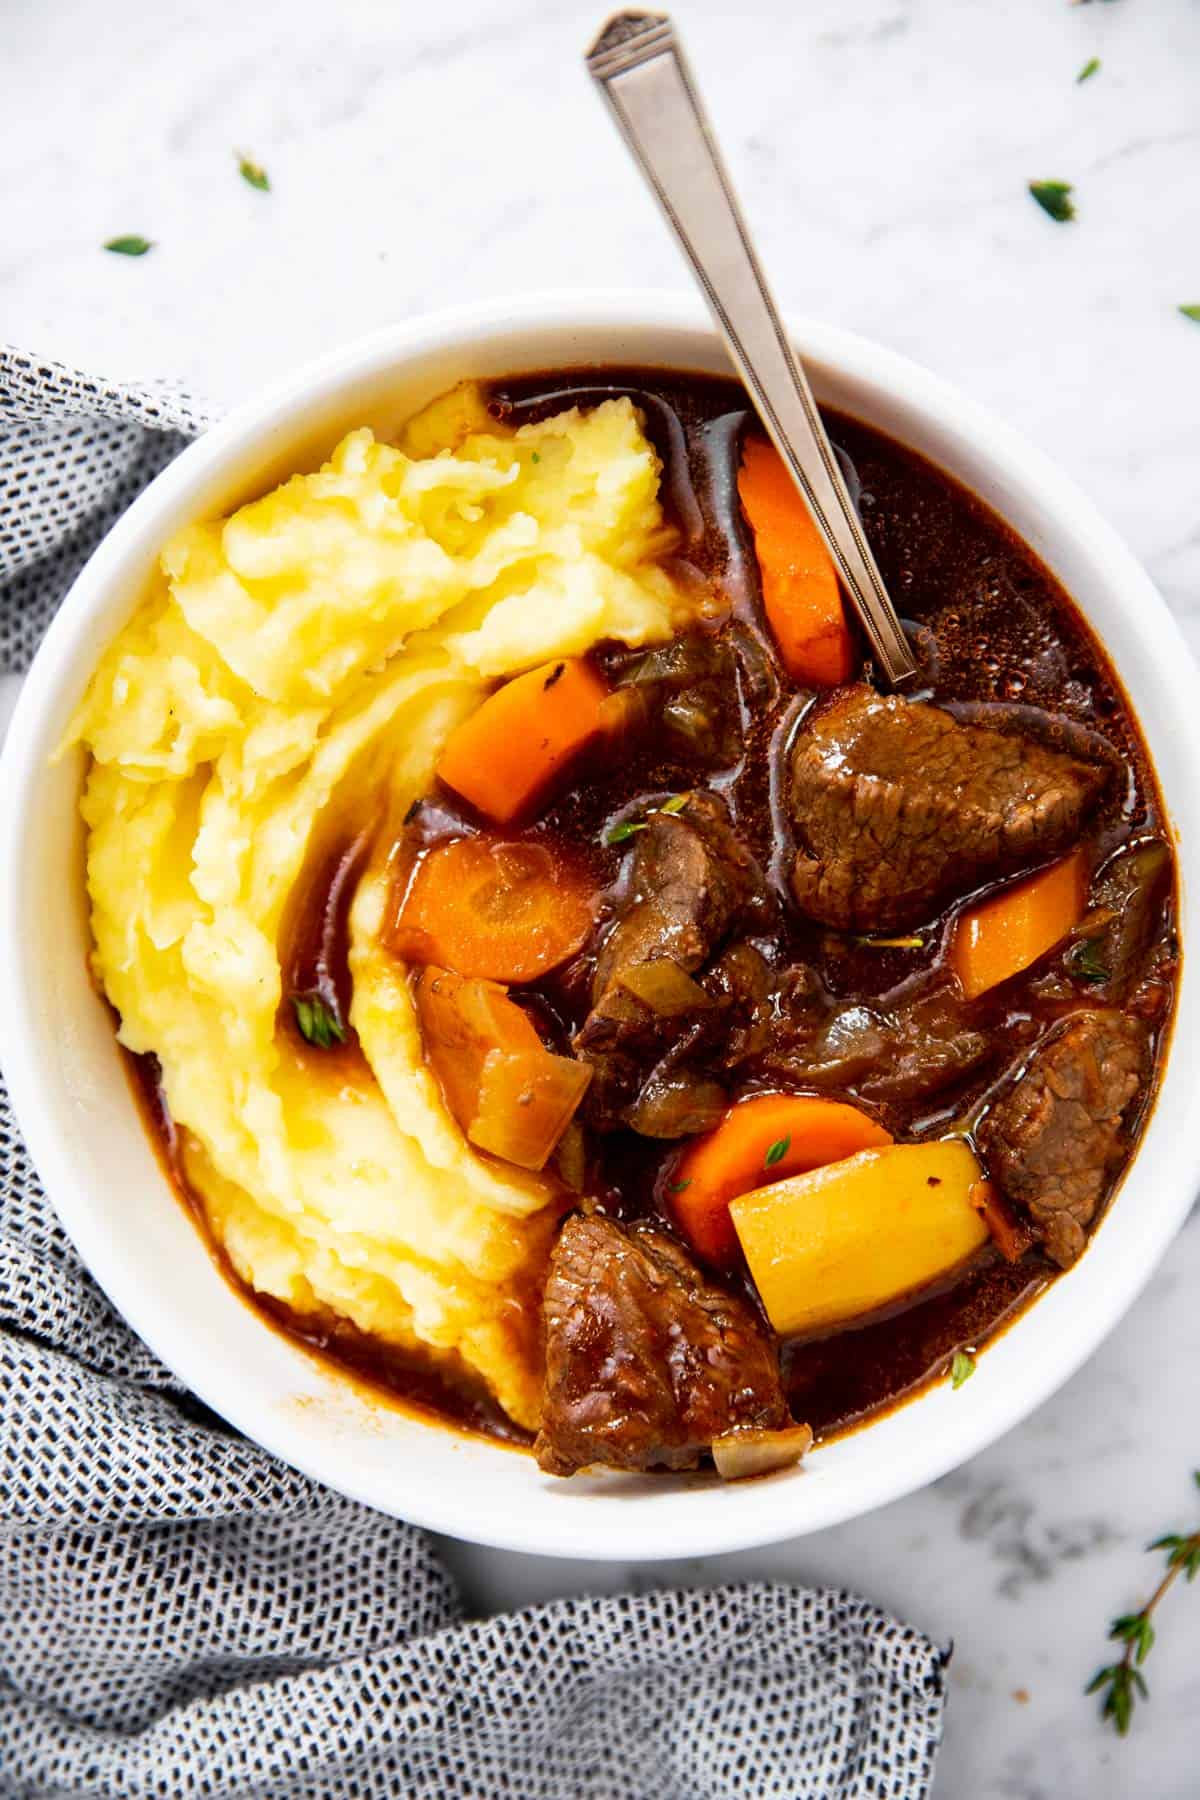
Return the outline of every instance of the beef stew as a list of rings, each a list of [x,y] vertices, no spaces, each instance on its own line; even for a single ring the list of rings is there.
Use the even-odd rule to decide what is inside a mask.
[[[1068,595],[1002,523],[949,476],[864,424],[833,413],[827,420],[872,546],[921,665],[921,686],[902,698],[881,694],[826,570],[813,582],[812,551],[788,561],[787,496],[763,495],[768,448],[735,383],[649,370],[590,371],[494,383],[489,405],[509,425],[630,395],[662,460],[672,576],[699,596],[693,622],[671,643],[639,651],[611,643],[507,684],[554,698],[554,719],[529,756],[545,770],[473,783],[487,733],[442,759],[440,779],[399,828],[387,943],[410,967],[428,1058],[451,1114],[476,1147],[555,1181],[563,1222],[537,1295],[547,1379],[536,1451],[543,1469],[692,1467],[708,1454],[739,1473],[727,1441],[746,1436],[745,1467],[781,1466],[806,1445],[868,1419],[943,1373],[957,1351],[976,1353],[1082,1253],[1138,1142],[1169,1034],[1178,962],[1170,839],[1152,769],[1116,676]],[[348,1018],[348,975],[336,940],[357,868],[347,841],[308,892],[290,964],[304,993],[326,988],[335,1021]],[[396,1393],[475,1428],[526,1439],[446,1378],[421,1379],[361,1338],[347,1357],[334,1333],[322,1347]],[[475,960],[430,924],[434,858],[469,845],[474,924],[491,916],[509,961]],[[530,870],[536,893],[515,912],[513,867]],[[870,1279],[843,1282],[844,1267],[871,1264]]]

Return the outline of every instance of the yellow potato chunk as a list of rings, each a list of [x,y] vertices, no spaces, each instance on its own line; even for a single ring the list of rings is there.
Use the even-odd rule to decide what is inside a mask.
[[[789,1335],[830,1326],[871,1312],[934,1281],[965,1261],[988,1240],[988,1229],[969,1199],[970,1186],[981,1178],[981,1167],[966,1142],[953,1139],[916,1145],[896,1145],[866,1151],[751,1192],[732,1202],[730,1212],[753,1278],[776,1333]]]

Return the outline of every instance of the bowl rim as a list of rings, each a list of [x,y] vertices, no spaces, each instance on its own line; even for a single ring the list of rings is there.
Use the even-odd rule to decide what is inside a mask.
[[[1171,1181],[1146,1215],[1136,1245],[1109,1269],[1103,1293],[1089,1302],[1056,1359],[1028,1368],[1019,1385],[975,1380],[949,1446],[932,1443],[900,1468],[879,1457],[851,1502],[822,1505],[819,1496],[796,1518],[789,1485],[776,1478],[724,1491],[727,1504],[717,1504],[709,1487],[691,1489],[707,1511],[661,1502],[652,1508],[614,1487],[602,1498],[577,1498],[565,1483],[557,1510],[531,1505],[527,1516],[495,1519],[470,1480],[392,1503],[338,1472],[334,1450],[322,1462],[278,1413],[265,1418],[178,1350],[169,1308],[154,1301],[117,1235],[102,1233],[79,1204],[70,1158],[59,1143],[32,1050],[38,1027],[20,946],[21,847],[41,765],[42,725],[87,625],[151,525],[216,473],[241,447],[301,418],[304,410],[374,371],[394,370],[409,356],[533,326],[577,330],[582,340],[603,329],[701,331],[716,345],[715,333],[699,300],[666,290],[557,289],[446,309],[373,332],[323,354],[240,404],[192,443],[134,500],[81,569],[50,625],[20,692],[0,759],[0,965],[10,971],[10,1030],[3,1059],[13,1110],[52,1205],[85,1264],[125,1320],[186,1387],[254,1442],[301,1472],[349,1497],[431,1529],[497,1548],[586,1559],[660,1560],[748,1549],[843,1522],[923,1487],[987,1447],[1048,1399],[1089,1357],[1142,1290],[1190,1209],[1200,1178],[1200,1133],[1191,1144],[1182,1130],[1158,1149],[1170,1162]],[[1200,777],[1200,711],[1194,707],[1196,669],[1182,633],[1142,566],[1073,481],[1011,428],[907,357],[838,327],[789,313],[786,326],[808,362],[904,399],[905,405],[966,440],[1023,491],[1036,490],[1058,526],[1104,560],[1150,650],[1166,712],[1182,731],[1191,766]],[[1185,958],[1171,1041],[1154,1108],[1130,1169],[1131,1182],[1152,1136],[1166,1138],[1165,1096],[1183,1105],[1181,1037],[1200,1044],[1200,993],[1192,1004]],[[1181,888],[1191,859],[1190,840],[1177,840]],[[1052,1296],[1046,1295],[1007,1336],[1019,1336]]]

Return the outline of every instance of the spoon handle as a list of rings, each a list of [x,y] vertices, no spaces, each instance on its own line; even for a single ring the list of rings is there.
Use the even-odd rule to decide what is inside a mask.
[[[602,88],[622,132],[686,254],[759,415],[803,495],[833,557],[885,681],[894,688],[909,682],[916,673],[913,657],[854,508],[802,368],[789,343],[757,259],[706,114],[668,16],[625,13],[612,18],[586,58],[590,72]]]

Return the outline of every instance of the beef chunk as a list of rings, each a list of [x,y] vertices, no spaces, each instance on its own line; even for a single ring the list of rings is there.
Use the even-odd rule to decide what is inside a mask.
[[[1086,1231],[1131,1142],[1125,1116],[1149,1077],[1151,1062],[1148,1032],[1142,1021],[1112,1009],[1077,1012],[1036,1051],[1023,1076],[998,1100],[980,1127],[979,1140],[992,1174],[1008,1196],[1029,1211],[1051,1257],[1064,1268],[1074,1262],[1084,1248]]]
[[[838,692],[799,735],[792,755],[791,790],[798,845],[791,883],[797,904],[808,916],[841,929],[894,929],[922,922],[950,896],[1064,850],[1077,838],[1084,818],[1106,783],[1109,771],[1026,738],[958,721],[935,706],[877,694],[861,685]]]
[[[626,1469],[693,1468],[714,1439],[739,1428],[779,1428],[790,1423],[775,1350],[750,1306],[710,1283],[675,1239],[647,1224],[628,1229],[600,1213],[569,1218],[555,1246],[545,1292],[546,1372],[542,1426],[535,1448],[539,1466],[561,1476],[596,1463]]]
[[[765,887],[756,863],[733,829],[725,805],[714,793],[696,792],[680,813],[653,812],[635,840],[630,877],[631,903],[608,934],[599,955],[593,989],[593,1002],[599,1002],[620,967],[668,956],[687,972],[698,970],[739,921],[765,917]]]
[[[746,941],[730,945],[704,974],[703,985],[715,1004],[705,1026],[715,1066],[734,1069],[761,1048],[767,1040],[776,987],[776,974],[758,950]]]
[[[662,1008],[649,1004],[622,979],[630,971],[664,960],[687,977],[700,969],[732,931],[769,917],[766,888],[755,861],[732,829],[723,801],[705,792],[692,795],[681,813],[653,812],[636,840],[628,880],[628,898],[601,947],[593,984],[593,1007],[573,1041],[576,1054],[596,1069],[586,1108],[589,1121],[600,1130],[623,1124],[649,1072],[671,1048],[675,1062],[686,1052],[689,1039],[698,1041],[716,998],[696,983],[692,997]]]

